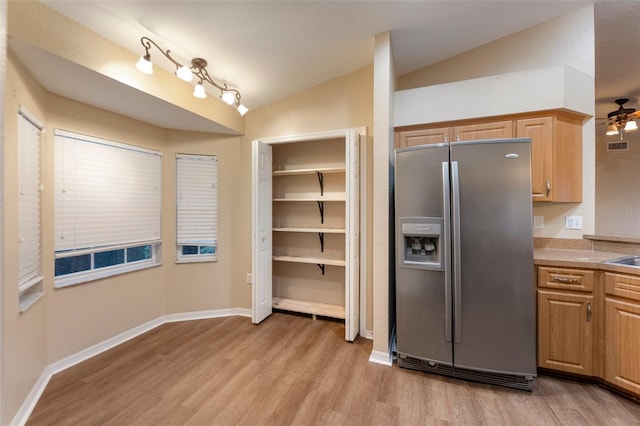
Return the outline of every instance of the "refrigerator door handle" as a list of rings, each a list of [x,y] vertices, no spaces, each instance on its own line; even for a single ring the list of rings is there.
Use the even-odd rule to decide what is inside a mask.
[[[461,296],[461,256],[460,233],[460,207],[459,184],[458,161],[451,161],[451,170],[452,188],[451,192],[452,202],[452,231],[453,257],[452,261],[453,265],[453,282],[454,292],[453,296],[454,326],[455,330],[454,332],[455,344],[461,343],[461,336],[462,322],[461,313],[462,309]]]
[[[445,278],[444,283],[445,289],[445,307],[444,311],[445,319],[445,340],[450,343],[452,339],[452,315],[451,311],[452,307],[451,267],[450,244],[451,239],[450,212],[450,185],[449,162],[442,162],[443,208],[444,215],[443,256]]]

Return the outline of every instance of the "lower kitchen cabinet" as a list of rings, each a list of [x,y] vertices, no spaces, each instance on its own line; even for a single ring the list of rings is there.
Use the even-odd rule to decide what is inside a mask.
[[[602,271],[539,266],[537,270],[538,330],[538,367],[546,370],[579,375],[583,377],[590,377],[599,382],[616,388],[640,398],[640,276]]]
[[[543,368],[589,376],[593,375],[594,331],[594,292],[595,273],[591,270],[565,268],[539,267],[537,280],[538,290],[538,366]]]
[[[582,294],[542,290],[538,290],[538,366],[545,368],[584,375],[592,376],[593,354],[593,296],[589,294]]]
[[[606,290],[605,305],[606,316],[605,321],[605,380],[618,387],[640,396],[640,277],[620,274],[606,273],[605,278],[605,286]]]

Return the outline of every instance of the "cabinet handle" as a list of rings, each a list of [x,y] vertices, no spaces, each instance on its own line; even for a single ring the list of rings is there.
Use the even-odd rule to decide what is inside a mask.
[[[587,321],[591,321],[592,315],[592,308],[591,303],[587,303],[587,310],[586,319]]]
[[[548,179],[546,182],[545,188],[546,186],[546,196],[548,196],[550,195],[551,185],[550,181]]]
[[[564,283],[578,283],[579,281],[579,280],[574,278],[560,277],[553,277],[553,280],[557,282]]]

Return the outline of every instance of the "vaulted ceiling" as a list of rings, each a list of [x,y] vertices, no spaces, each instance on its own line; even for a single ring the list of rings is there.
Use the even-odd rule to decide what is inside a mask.
[[[45,4],[117,44],[137,54],[145,53],[139,37],[149,36],[179,60],[188,63],[192,57],[204,57],[209,63],[209,71],[215,80],[228,83],[242,92],[244,104],[255,110],[287,96],[356,70],[372,62],[374,35],[390,30],[397,73],[402,75],[585,6],[589,1],[322,1],[76,1],[42,0]],[[634,0],[596,2],[596,114],[602,116],[615,107],[612,101],[618,97],[629,97],[631,106],[638,106],[640,99],[640,3]],[[71,92],[74,86],[57,84],[51,67],[45,72],[37,72],[39,59],[28,48],[10,41],[10,45],[50,92],[87,102]],[[216,131],[210,125],[188,117],[177,117],[187,127],[197,130]],[[102,108],[111,109],[106,103],[115,95],[113,91],[102,96],[84,93],[87,98],[102,99]],[[173,65],[152,51],[155,65],[171,71]],[[100,91],[102,84],[91,86]]]

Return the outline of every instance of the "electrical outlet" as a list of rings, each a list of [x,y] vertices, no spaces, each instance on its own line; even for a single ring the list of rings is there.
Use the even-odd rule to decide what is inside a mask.
[[[565,216],[565,228],[568,229],[582,229],[582,216]]]
[[[544,216],[533,216],[533,228],[540,229],[544,228]]]
[[[246,278],[247,285],[248,284],[252,284],[252,275],[251,273],[247,273]]]

